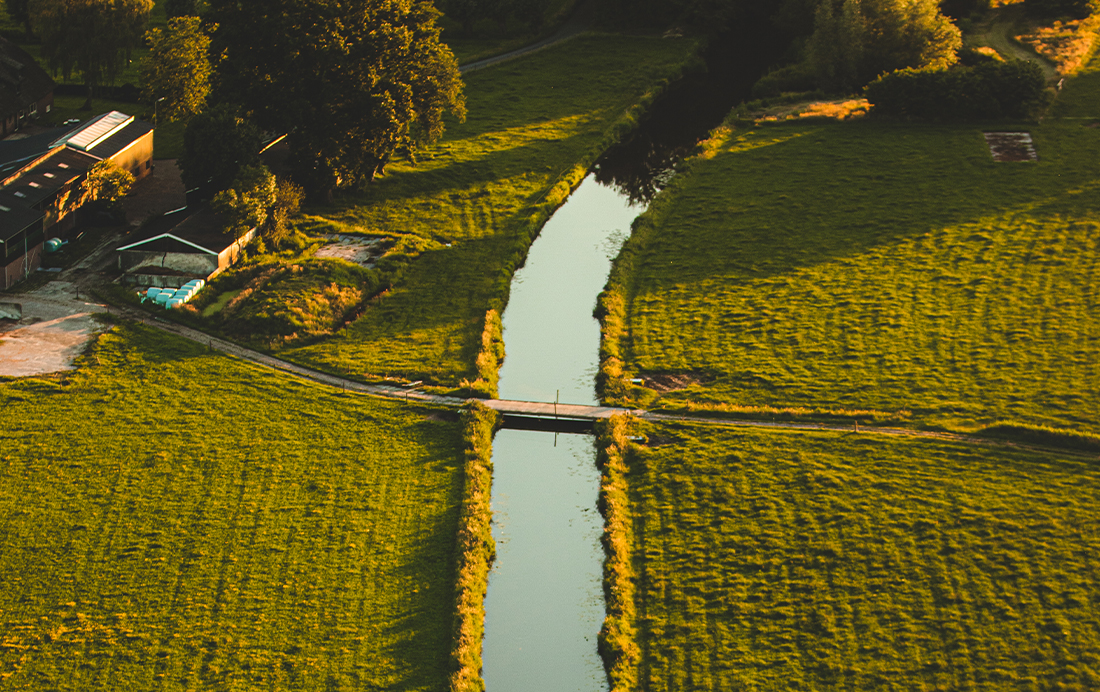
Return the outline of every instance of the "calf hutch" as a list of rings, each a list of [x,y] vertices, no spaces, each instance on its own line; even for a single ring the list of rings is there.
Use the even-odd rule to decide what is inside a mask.
[[[123,282],[129,285],[156,287],[181,287],[195,279],[209,280],[233,264],[239,257],[243,248],[255,237],[256,229],[252,229],[237,239],[225,233],[225,220],[207,207],[189,215],[186,209],[168,213],[155,222],[145,231],[145,238],[117,248],[119,269],[124,271]]]

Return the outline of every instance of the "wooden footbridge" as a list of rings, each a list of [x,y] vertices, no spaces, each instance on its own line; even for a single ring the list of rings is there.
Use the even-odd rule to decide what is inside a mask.
[[[954,433],[883,427],[862,428],[857,424],[849,425],[794,421],[734,420],[610,407],[546,402],[531,402],[494,399],[482,400],[435,395],[400,386],[364,384],[287,362],[178,324],[164,321],[132,308],[123,308],[118,312],[134,320],[257,364],[342,390],[389,398],[428,403],[457,408],[476,401],[503,414],[505,428],[582,433],[591,432],[595,421],[619,414],[629,414],[648,421],[688,421],[730,427],[828,431],[928,438],[989,447],[1007,447],[1037,451],[1050,451],[1043,446]],[[1096,458],[1095,452],[1085,453],[1059,448],[1060,453]]]

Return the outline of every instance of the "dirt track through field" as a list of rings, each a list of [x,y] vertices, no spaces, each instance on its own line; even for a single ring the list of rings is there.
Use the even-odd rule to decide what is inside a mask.
[[[127,308],[121,311],[123,315],[157,329],[183,337],[224,353],[316,383],[368,395],[422,402],[451,407],[462,407],[475,400],[502,413],[506,413],[590,419],[604,419],[616,414],[631,415],[650,422],[683,422],[728,427],[846,433],[856,435],[879,435],[911,437],[987,447],[1009,448],[1044,453],[1054,452],[1100,460],[1100,455],[1059,448],[1055,449],[1002,440],[951,433],[899,428],[865,427],[858,424],[842,425],[808,422],[785,422],[723,419],[611,407],[502,400],[498,399],[484,400],[435,395],[396,385],[369,385],[303,367],[206,334],[197,330],[159,319],[141,311]]]

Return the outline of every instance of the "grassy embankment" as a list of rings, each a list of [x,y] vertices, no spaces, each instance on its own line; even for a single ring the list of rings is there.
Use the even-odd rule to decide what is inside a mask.
[[[993,163],[979,125],[924,125],[865,121],[838,123],[808,122],[722,129],[638,224],[615,268],[603,304],[606,311],[603,370],[606,394],[619,401],[639,400],[657,407],[759,417],[808,415],[975,430],[1002,420],[1095,433],[1100,432],[1100,332],[1098,278],[1100,190],[1094,164],[1100,154],[1100,132],[1089,118],[1100,118],[1100,63],[1066,85],[1052,114],[1040,125],[989,124],[983,129],[1030,129],[1040,158],[1037,163]],[[625,377],[648,377],[648,389],[631,387]]]
[[[1100,473],[1094,461],[928,441],[858,434],[734,431],[703,425],[634,426],[631,433],[648,435],[648,446],[611,445],[612,456],[626,452],[625,474],[605,480],[604,495],[618,497],[619,523],[634,533],[631,541],[621,529],[610,540],[626,558],[611,561],[610,591],[637,597],[618,610],[610,600],[608,631],[626,635],[603,638],[622,659],[613,690],[742,689],[746,690],[1093,689],[1100,684],[1100,629],[1095,609],[1100,593],[1093,557],[1100,548],[1100,519],[1093,510],[1100,497]]]
[[[469,115],[465,123],[450,122],[445,138],[413,163],[397,162],[362,194],[349,194],[332,207],[308,209],[301,226],[313,232],[335,232],[386,236],[395,245],[379,267],[397,279],[392,289],[350,311],[363,310],[361,316],[335,337],[323,338],[342,325],[338,318],[312,333],[291,312],[316,310],[311,301],[329,285],[328,279],[314,280],[332,260],[269,259],[240,271],[253,271],[265,261],[282,279],[258,284],[247,300],[256,305],[277,296],[288,316],[286,327],[276,319],[276,311],[252,310],[253,319],[234,318],[237,329],[248,330],[258,345],[273,345],[284,358],[365,379],[389,374],[449,386],[481,378],[489,390],[498,365],[492,358],[475,368],[483,339],[487,311],[503,309],[510,281],[542,223],[582,179],[588,167],[610,142],[632,127],[642,108],[690,59],[695,49],[692,41],[597,35],[587,36],[501,66],[477,71],[466,78]],[[304,264],[301,272],[286,271],[294,263]],[[231,272],[223,281],[237,291]],[[219,287],[216,281],[209,298],[214,301]],[[242,299],[238,304],[247,315],[248,303]],[[362,299],[371,294],[360,286]]]
[[[446,690],[450,676],[459,554],[455,538],[463,517],[462,425],[445,411],[345,395],[267,372],[140,326],[121,326],[97,340],[75,374],[0,382],[3,440],[0,451],[0,687],[4,689],[367,689]]]

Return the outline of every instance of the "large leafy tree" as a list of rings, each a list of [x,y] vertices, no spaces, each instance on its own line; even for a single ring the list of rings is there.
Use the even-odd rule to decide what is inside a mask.
[[[209,196],[229,187],[242,167],[260,164],[259,153],[263,137],[258,128],[242,116],[238,108],[227,104],[219,104],[196,116],[188,122],[184,135],[184,153],[179,162],[184,182],[188,188],[202,188]]]
[[[214,52],[224,55],[218,71],[219,100],[238,100],[262,128],[289,133],[295,176],[314,193],[330,194],[334,189],[370,181],[383,170],[395,150],[411,150],[440,138],[444,128],[443,116],[448,111],[461,118],[465,115],[462,85],[454,57],[448,47],[439,40],[438,13],[428,0],[269,0],[263,3],[211,0],[208,18],[219,26],[214,35]]]
[[[149,14],[154,4],[153,0],[30,0],[29,11],[31,25],[42,39],[42,53],[54,74],[60,73],[67,79],[79,70],[88,89],[88,98],[84,108],[90,108],[95,85],[113,81],[129,62],[133,49],[139,46],[143,37]]]
[[[815,29],[809,45],[810,53],[822,87],[833,90],[850,90],[862,86],[881,74],[904,68],[945,68],[955,63],[961,43],[961,32],[940,11],[937,0],[823,0],[817,11]]]
[[[226,219],[225,231],[235,239],[240,237],[253,228],[263,228],[267,223],[270,212],[277,200],[277,182],[275,176],[263,165],[243,166],[233,182],[232,187],[218,192],[212,200],[212,208]]]
[[[23,26],[29,42],[32,38],[32,34],[30,21],[29,0],[4,0],[6,9],[13,21]]]
[[[202,111],[210,90],[212,69],[209,57],[210,38],[202,29],[201,20],[194,16],[169,18],[167,31],[157,28],[146,33],[146,39],[151,49],[143,64],[142,77],[146,98],[160,103],[156,111],[158,116],[170,120],[187,120]]]

